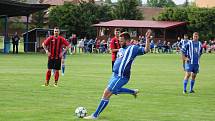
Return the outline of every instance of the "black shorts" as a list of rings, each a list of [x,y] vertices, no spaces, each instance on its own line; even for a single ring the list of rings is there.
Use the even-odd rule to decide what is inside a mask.
[[[48,62],[48,69],[53,69],[60,70],[61,68],[61,59],[49,59]]]

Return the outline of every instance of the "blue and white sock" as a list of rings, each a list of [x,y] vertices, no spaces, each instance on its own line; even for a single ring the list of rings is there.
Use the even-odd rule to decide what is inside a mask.
[[[186,87],[187,87],[188,80],[184,80],[184,91],[186,91]]]
[[[190,83],[191,81],[190,87],[190,91],[192,91],[195,83],[195,80],[191,80]]]
[[[108,104],[109,102],[110,101],[106,99],[102,99],[99,105],[96,110],[96,111],[93,115],[94,117],[98,117],[100,114]]]

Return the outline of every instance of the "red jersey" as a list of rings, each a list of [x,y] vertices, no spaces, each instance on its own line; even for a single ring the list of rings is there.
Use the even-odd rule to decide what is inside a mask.
[[[49,58],[52,59],[61,59],[60,54],[61,52],[62,54],[63,47],[68,46],[69,46],[69,44],[66,39],[61,36],[56,37],[52,36],[49,37],[43,42],[46,47],[47,45],[48,49],[48,50],[51,54]]]
[[[119,40],[115,37],[111,39],[110,46],[111,49],[119,49],[120,47]],[[117,57],[117,52],[112,52],[112,61],[115,61]]]

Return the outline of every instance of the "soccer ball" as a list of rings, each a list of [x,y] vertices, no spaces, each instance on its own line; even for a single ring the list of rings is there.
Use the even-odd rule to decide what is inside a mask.
[[[82,107],[77,107],[75,111],[75,113],[78,118],[82,118],[86,116],[87,115],[87,111],[86,108]]]

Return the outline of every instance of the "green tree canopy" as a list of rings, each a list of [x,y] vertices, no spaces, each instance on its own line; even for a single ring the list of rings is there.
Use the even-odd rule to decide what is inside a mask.
[[[62,6],[58,6],[52,9],[50,13],[49,14],[50,25],[56,25],[62,28],[69,30],[70,34],[72,33],[76,33],[78,36],[85,37],[85,36],[90,37],[95,37],[96,35],[96,31],[94,27],[92,27],[92,24],[95,24],[100,22],[101,21],[108,21],[113,19],[113,13],[110,6],[106,5],[102,6],[97,5],[89,2],[89,3],[84,2],[78,5],[70,4],[65,4]]]
[[[194,32],[195,31],[200,32],[201,38],[204,39],[208,39],[212,37],[212,35],[215,35],[215,19],[214,21],[215,15],[215,8],[205,8],[187,7],[182,7],[180,8],[168,8],[162,13],[158,16],[156,20],[169,21],[184,21],[188,23],[188,30],[190,34]]]
[[[147,0],[147,5],[150,7],[174,7],[177,5],[172,1],[174,0]]]
[[[115,17],[117,19],[123,19],[138,20],[143,19],[143,15],[137,7],[139,6],[139,0],[119,0],[117,4],[114,9]]]

